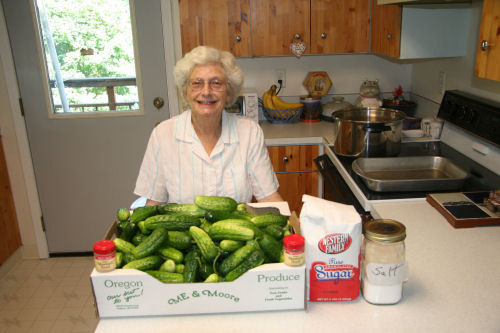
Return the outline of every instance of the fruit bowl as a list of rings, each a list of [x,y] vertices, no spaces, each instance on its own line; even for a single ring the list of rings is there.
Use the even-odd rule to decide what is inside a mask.
[[[294,122],[300,119],[303,109],[302,107],[293,109],[287,109],[283,110],[267,108],[263,106],[263,113],[266,119],[272,123],[281,123],[281,124]]]

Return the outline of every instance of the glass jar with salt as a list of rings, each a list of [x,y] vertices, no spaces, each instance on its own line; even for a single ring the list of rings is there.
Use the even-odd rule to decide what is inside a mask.
[[[407,264],[405,256],[405,248],[406,228],[402,223],[388,219],[379,219],[366,222],[363,234],[364,236],[362,250],[362,290],[363,296],[367,302],[374,304],[394,304],[400,301],[402,297],[403,284],[407,279]]]

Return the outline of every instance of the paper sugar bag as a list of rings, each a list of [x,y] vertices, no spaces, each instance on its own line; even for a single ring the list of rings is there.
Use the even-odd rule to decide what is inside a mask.
[[[354,300],[359,296],[360,284],[361,239],[362,229],[361,218],[353,206],[338,203],[307,195],[303,195],[303,205],[300,215],[301,233],[306,241],[305,245],[308,292],[308,301],[339,301]]]

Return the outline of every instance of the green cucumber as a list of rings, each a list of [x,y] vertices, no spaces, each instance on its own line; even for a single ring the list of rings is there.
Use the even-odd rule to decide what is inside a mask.
[[[145,219],[144,224],[147,229],[152,230],[159,228],[164,228],[169,231],[177,231],[188,230],[192,226],[199,226],[201,223],[200,218],[195,216],[172,214],[164,214],[162,215],[156,215]]]
[[[252,218],[251,219],[252,222],[258,227],[262,229],[268,226],[269,225],[276,224],[282,227],[283,227],[287,224],[288,220],[289,219],[285,216],[280,214],[269,213],[259,215]]]
[[[116,250],[121,252],[125,254],[128,254],[133,255],[133,252],[135,248],[135,246],[131,243],[120,238],[116,238],[112,240],[115,244],[115,246]]]
[[[229,240],[225,239],[227,240],[222,240],[219,244],[219,246],[222,251],[233,252],[240,248],[244,245],[244,242],[242,241]]]
[[[214,243],[208,234],[202,229],[195,226],[191,226],[189,230],[190,233],[193,238],[198,246],[204,259],[211,263],[212,263],[215,258],[219,253],[219,249]]]
[[[174,273],[162,271],[153,271],[149,270],[145,272],[152,276],[160,281],[164,283],[182,283],[184,282],[183,275],[178,273]]]
[[[168,238],[167,245],[176,249],[180,250],[184,250],[189,249],[192,245],[192,238],[188,231],[168,231]]]
[[[183,253],[179,250],[172,247],[164,247],[166,248],[161,248],[158,250],[158,254],[165,260],[170,259],[172,260],[177,264],[183,263],[184,257]]]
[[[115,259],[116,257],[116,268],[121,268],[124,263],[124,254],[121,252],[116,252]]]
[[[154,270],[159,268],[163,261],[161,257],[157,255],[152,255],[154,256],[150,256],[139,259],[134,260],[130,262],[123,266],[123,269],[135,269],[143,271],[150,270]]]
[[[164,228],[156,228],[148,237],[132,250],[132,254],[138,259],[151,255],[161,248],[165,244],[168,239],[168,231]]]
[[[273,237],[266,233],[264,233],[264,235],[260,238],[258,240],[259,245],[266,255],[271,261],[272,262],[280,262],[282,257],[281,255],[282,253],[282,242],[281,242],[277,240]]]
[[[138,233],[134,235],[132,239],[132,243],[136,246],[140,244],[141,242],[147,238],[147,235],[145,235],[141,233]]]
[[[169,204],[159,205],[158,208],[158,214],[172,214],[187,215],[194,216],[200,218],[205,216],[206,212],[205,210],[201,208],[194,204],[187,204],[167,203]]]
[[[153,205],[154,206],[150,206],[138,207],[134,209],[130,217],[130,221],[136,223],[145,219],[148,217],[152,216],[157,214],[157,206]]]
[[[256,267],[261,265],[265,259],[265,255],[262,250],[256,249],[250,254],[246,260],[245,260],[235,268],[228,273],[225,277],[225,281],[233,281],[242,275],[249,270]]]
[[[151,234],[152,230],[146,228],[144,219],[143,221],[138,221],[137,225],[142,234],[147,235]]]
[[[220,282],[221,280],[221,279],[217,273],[211,273],[204,281],[204,283],[213,283]]]
[[[223,276],[227,274],[235,268],[245,260],[257,247],[257,240],[251,240],[245,245],[229,255],[229,256],[222,261],[218,268],[218,272]]]
[[[208,211],[223,211],[230,212],[235,211],[237,206],[237,202],[233,199],[229,197],[215,196],[196,196],[194,200],[195,205],[199,207]]]
[[[284,232],[284,228],[276,224],[271,224],[273,225],[269,225],[264,229],[266,233],[270,235],[274,238],[278,240],[282,239],[283,237]]]
[[[201,260],[201,253],[198,247],[193,247],[186,255],[185,257],[183,274],[184,282],[189,283],[195,282]]]
[[[232,224],[216,222],[211,227],[208,233],[210,237],[214,240],[222,240],[226,239],[244,241],[252,240],[255,236],[255,232],[248,227],[243,226],[236,224]]]
[[[164,261],[159,268],[159,271],[170,272],[172,273],[175,272],[176,268],[176,266],[175,262],[171,259],[168,259]]]
[[[131,222],[127,221],[123,221],[125,222],[120,222],[117,227],[119,235],[118,237],[127,241],[130,242],[137,231],[138,227],[137,229],[136,223]]]
[[[262,236],[263,232],[262,230],[257,227],[254,223],[246,219],[240,219],[242,218],[238,219],[229,219],[221,220],[217,222],[216,221],[217,225],[226,225],[224,224],[231,225],[237,225],[246,227],[252,229],[254,232],[254,237],[256,238]]]
[[[129,219],[130,215],[130,210],[127,208],[119,208],[117,211],[117,217],[118,221],[123,222],[127,221]]]

